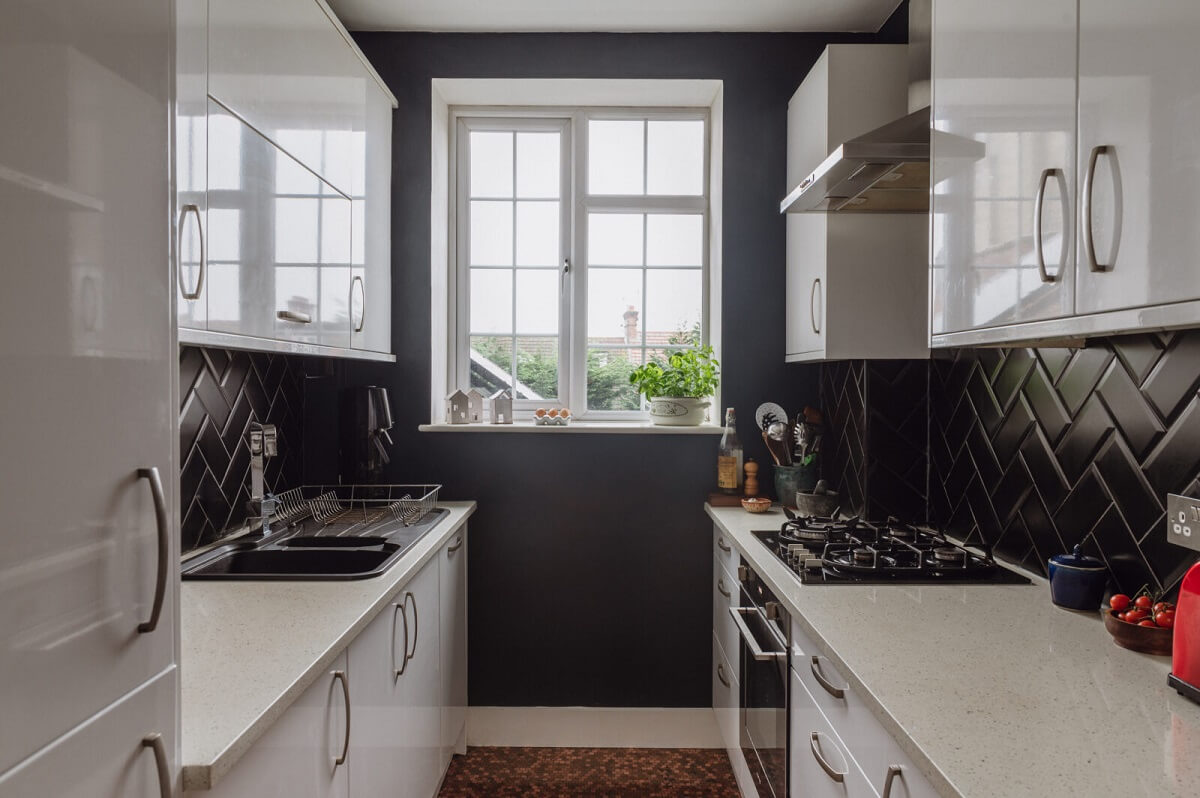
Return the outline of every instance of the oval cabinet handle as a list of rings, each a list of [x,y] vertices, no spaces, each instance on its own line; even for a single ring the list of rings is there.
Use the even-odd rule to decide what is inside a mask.
[[[717,545],[720,550],[727,553],[731,552],[731,547],[725,543],[723,538],[719,537],[717,541]]]
[[[151,733],[142,738],[142,747],[151,749],[153,753],[161,798],[171,798],[172,794],[171,776],[164,742],[161,733]]]
[[[361,301],[361,308],[360,317],[357,324],[353,330],[356,333],[362,332],[364,327],[365,321],[366,304],[365,299],[365,287],[363,277],[356,274],[352,280],[352,291],[356,283],[359,290]]]
[[[810,294],[810,316],[812,329],[815,334],[820,334],[820,326],[817,319],[817,313],[819,289],[821,285],[821,278],[814,278]]]
[[[1100,156],[1112,153],[1112,148],[1106,145],[1100,145],[1093,148],[1090,153],[1088,166],[1084,178],[1082,190],[1081,204],[1082,226],[1085,252],[1090,271],[1096,273],[1111,271],[1111,265],[1100,264],[1097,259],[1094,241],[1094,230],[1092,216],[1092,204],[1094,188],[1094,180],[1097,163]]]
[[[718,592],[723,596],[727,598],[731,598],[731,592],[725,587],[723,577],[718,578],[717,586]]]
[[[161,478],[157,467],[137,469],[138,479],[145,479],[149,482],[154,505],[157,534],[157,545],[158,549],[156,579],[150,617],[147,621],[140,623],[137,628],[138,633],[149,633],[155,630],[159,621],[166,592],[168,572],[169,536],[166,503]]]
[[[447,555],[452,554],[458,551],[462,547],[463,543],[462,537],[460,535],[454,543],[447,548]]]
[[[1051,178],[1057,178],[1061,179],[1062,171],[1056,168],[1047,168],[1041,174],[1038,187],[1035,197],[1034,210],[1034,237],[1036,262],[1040,278],[1043,283],[1055,283],[1058,275],[1050,275],[1045,264],[1043,241],[1043,211],[1045,194],[1048,183]],[[1066,251],[1065,245],[1061,250]]]
[[[832,696],[839,699],[844,698],[844,689],[835,686],[825,678],[820,669],[820,662],[819,657],[814,655],[811,659],[810,668],[813,675],[824,690]]]
[[[406,661],[415,657],[419,630],[419,623],[417,603],[415,595],[411,592],[407,592],[404,601],[406,607],[410,599],[412,603],[413,617],[412,652],[406,651]]]
[[[846,773],[835,770],[824,758],[819,750],[819,733],[814,730],[811,734],[810,746],[813,757],[828,776],[835,782],[840,783],[844,782]]]
[[[891,798],[891,792],[894,781],[898,777],[903,778],[902,766],[893,764],[888,767],[885,783],[881,798]]]
[[[727,688],[731,687],[731,684],[725,674],[723,664],[719,663],[717,667],[717,675],[720,682]]]
[[[406,603],[394,603],[393,630],[392,655],[392,666],[396,679],[404,674],[409,659],[408,654],[409,632]],[[400,614],[403,621],[404,639],[404,646],[405,656],[399,668],[395,668],[394,641],[395,620],[396,614]]]
[[[334,767],[342,765],[347,761],[350,743],[351,717],[351,705],[347,674],[342,670],[336,670],[332,672],[333,678],[341,683],[346,714],[346,721],[342,752],[341,755],[334,760]]]
[[[181,208],[177,240],[177,278],[179,289],[184,299],[191,301],[199,299],[201,295],[206,271],[206,258],[204,232],[199,207],[195,204],[185,204]],[[182,241],[184,221],[189,214],[194,215],[199,235],[199,269],[195,286],[193,290],[189,291],[183,288],[183,280],[182,269],[183,265],[182,246]]]
[[[275,316],[280,320],[304,324],[308,324],[312,323],[312,317],[308,314],[300,312],[288,310],[278,310]]]

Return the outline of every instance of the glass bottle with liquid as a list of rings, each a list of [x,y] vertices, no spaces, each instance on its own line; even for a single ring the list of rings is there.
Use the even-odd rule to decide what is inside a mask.
[[[739,494],[742,488],[743,460],[743,448],[736,431],[735,409],[729,406],[726,411],[724,432],[720,441],[718,452],[718,487],[723,493],[732,494]]]

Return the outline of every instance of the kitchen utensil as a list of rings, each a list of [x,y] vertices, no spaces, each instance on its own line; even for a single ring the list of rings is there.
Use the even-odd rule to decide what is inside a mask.
[[[779,405],[772,402],[765,402],[758,407],[755,413],[755,420],[759,429],[765,430],[770,423],[774,421],[785,421],[787,418],[787,412]]]
[[[1076,545],[1072,554],[1061,554],[1048,559],[1048,566],[1051,596],[1053,604],[1070,609],[1095,611],[1101,604],[1108,575],[1107,569],[1103,561],[1098,558],[1082,555],[1080,546]]]
[[[781,465],[774,468],[774,483],[777,496],[781,504],[790,505],[795,501],[795,497],[798,492],[810,493],[815,486],[817,478],[817,469],[812,466],[794,465]],[[802,515],[806,514],[801,511]]]
[[[823,423],[823,415],[821,411],[811,407],[807,406],[803,409],[802,413],[805,422],[814,425],[819,425]]]
[[[741,500],[742,507],[749,512],[755,514],[764,513],[770,509],[772,502],[769,498],[761,497],[748,497]]]
[[[1144,627],[1123,621],[1116,616],[1118,611],[1109,609],[1104,611],[1104,625],[1116,644],[1131,650],[1154,655],[1171,655],[1173,648],[1173,628]]]
[[[764,440],[777,465],[786,466],[791,465],[790,448],[786,443],[787,427],[786,422],[776,421],[770,423],[764,433]]]
[[[1168,678],[1168,684],[1193,701],[1200,702],[1200,562],[1190,568],[1182,580],[1176,606],[1176,623],[1174,629],[1174,649],[1171,673]]]
[[[798,491],[795,495],[796,506],[799,513],[804,516],[832,517],[839,507],[839,495],[835,492],[828,492],[823,494],[803,492]]]

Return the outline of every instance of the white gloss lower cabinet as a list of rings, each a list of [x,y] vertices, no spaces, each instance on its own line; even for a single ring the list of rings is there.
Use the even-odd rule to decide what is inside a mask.
[[[440,590],[441,702],[441,767],[447,767],[454,753],[465,753],[465,726],[468,700],[467,653],[468,646],[467,627],[467,527],[465,526],[444,545],[438,556]]]
[[[175,720],[177,670],[173,667],[113,704],[101,713],[0,777],[0,795],[12,798],[170,798],[178,784],[178,739]]]
[[[844,743],[831,726],[801,681],[794,668],[790,671],[789,708],[790,794],[807,798],[876,798],[876,793]]]
[[[348,724],[355,720],[348,711],[354,687],[347,672],[347,656],[344,651],[284,713],[217,785],[213,790],[188,792],[189,798],[293,798],[300,795],[309,798],[349,798],[349,773],[352,757],[348,756]]]

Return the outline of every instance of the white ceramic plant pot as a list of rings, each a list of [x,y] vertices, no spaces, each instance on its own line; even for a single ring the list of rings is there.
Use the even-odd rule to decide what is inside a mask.
[[[695,426],[704,422],[707,408],[711,405],[707,398],[680,397],[655,397],[649,399],[650,405],[650,415],[653,423],[657,425],[684,426]]]

